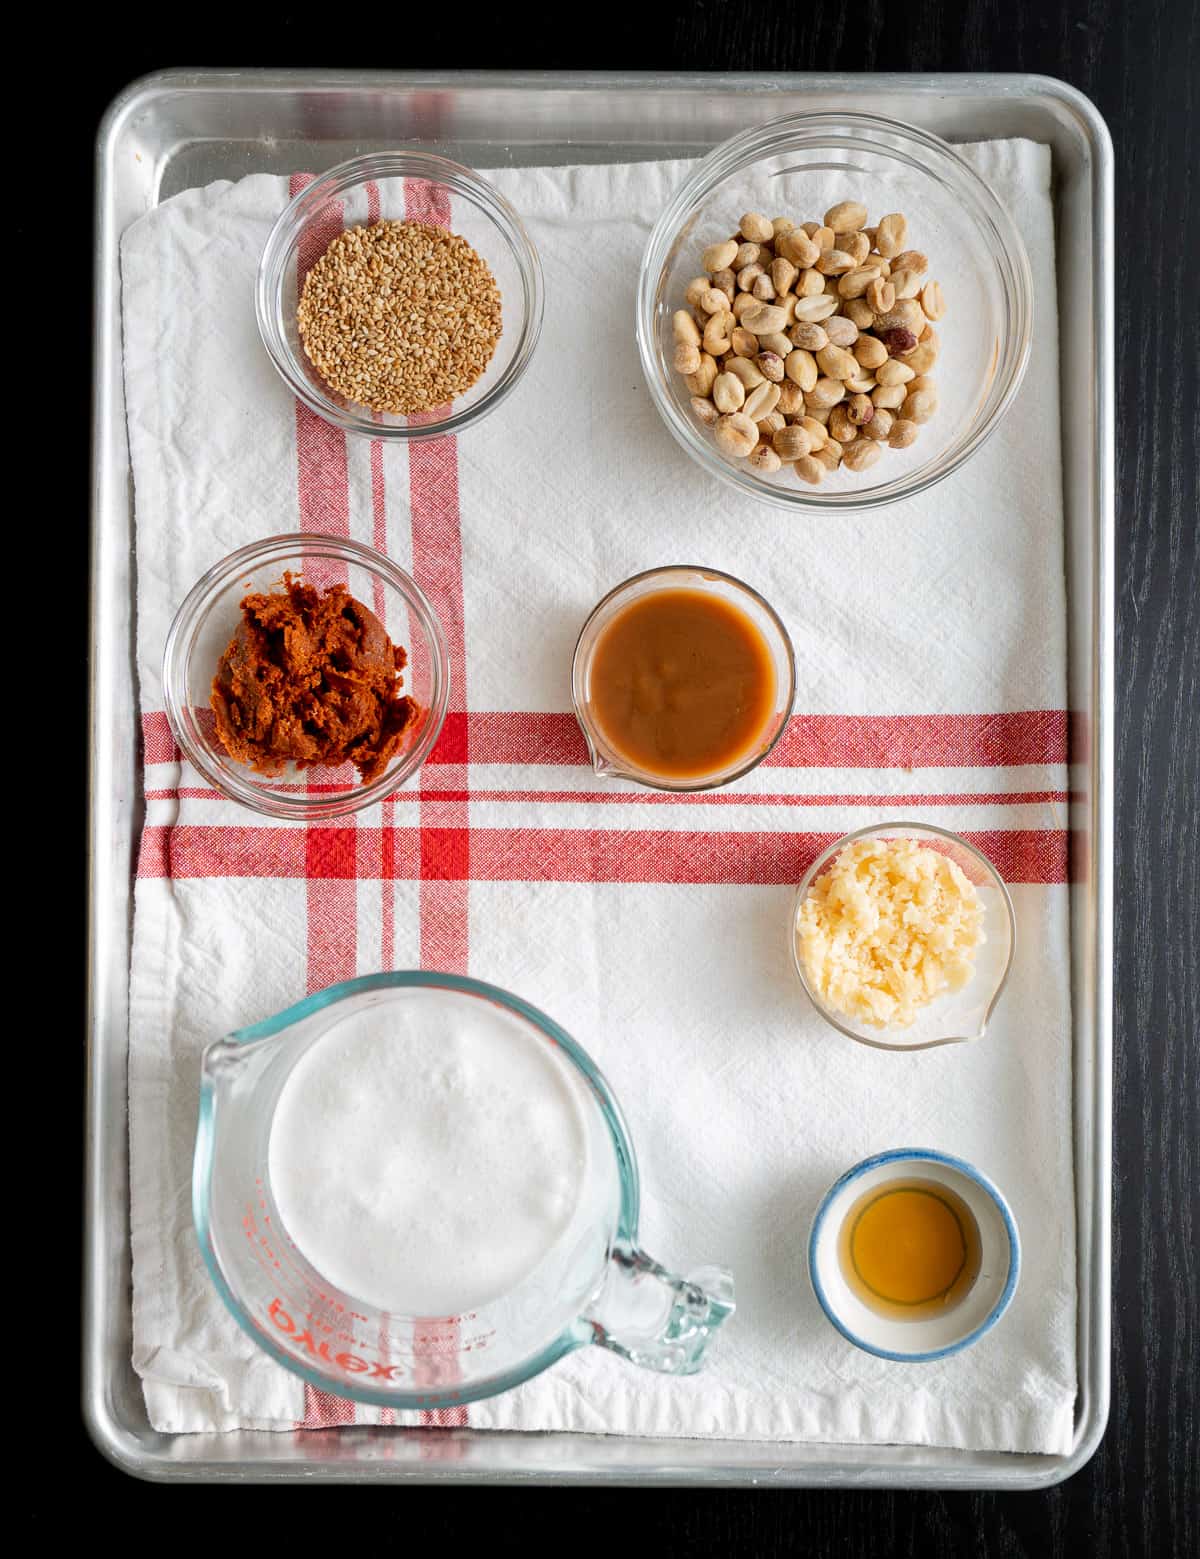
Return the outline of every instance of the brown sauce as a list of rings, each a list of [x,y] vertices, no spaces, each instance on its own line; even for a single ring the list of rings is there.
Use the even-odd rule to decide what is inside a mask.
[[[589,702],[592,718],[614,753],[647,774],[673,780],[703,779],[747,761],[766,741],[775,709],[776,677],[769,645],[748,615],[725,600],[699,590],[680,588],[649,592],[621,610],[601,631],[591,657]]]

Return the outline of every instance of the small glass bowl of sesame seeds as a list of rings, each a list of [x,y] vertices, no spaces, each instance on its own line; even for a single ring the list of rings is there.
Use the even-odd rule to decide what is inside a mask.
[[[516,211],[487,178],[448,159],[414,149],[355,157],[316,179],[293,175],[290,201],[274,224],[260,261],[256,289],[256,318],[266,350],[285,384],[309,409],[344,431],[381,439],[416,440],[460,432],[480,420],[511,392],[534,354],[543,318],[543,281],[538,255]]]

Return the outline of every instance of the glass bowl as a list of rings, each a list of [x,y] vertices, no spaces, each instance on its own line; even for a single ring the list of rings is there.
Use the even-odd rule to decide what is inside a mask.
[[[353,158],[333,168],[294,197],[275,222],[259,264],[255,300],[259,330],[270,358],[289,389],[318,415],[347,432],[383,439],[415,440],[456,433],[481,420],[512,391],[532,357],[540,333],[543,310],[543,283],[539,257],[514,208],[480,174],[447,159],[425,152],[402,150]],[[330,389],[302,349],[297,324],[298,266],[312,264],[343,228],[385,220],[414,219],[449,228],[469,242],[490,267],[502,297],[502,335],[482,378],[449,406],[409,417],[369,410]]]
[[[736,136],[703,159],[659,217],[645,251],[639,279],[636,328],[641,363],[655,404],[676,440],[707,471],[746,496],[789,510],[863,510],[913,497],[955,471],[990,437],[1017,393],[1029,359],[1033,312],[1032,276],[1022,240],[1011,217],[984,181],[950,145],[926,131],[881,116],[817,112],[780,118]],[[806,487],[788,465],[770,475],[723,455],[691,411],[688,385],[673,368],[672,313],[684,306],[687,283],[699,273],[702,249],[737,232],[742,214],[755,209],[770,218],[784,214],[797,224],[820,219],[829,206],[844,199],[865,203],[872,224],[891,211],[904,211],[910,225],[905,244],[929,255],[928,278],[944,282],[947,314],[937,327],[942,349],[934,369],[941,406],[907,450],[886,449],[869,471],[828,473],[819,487]]]
[[[205,574],[184,599],[169,630],[164,653],[163,684],[168,719],[181,750],[199,774],[226,797],[274,818],[312,820],[344,815],[383,799],[404,784],[421,766],[437,740],[450,698],[449,659],[443,631],[427,599],[412,578],[380,553],[354,541],[315,534],[292,534],[270,537],[234,551]],[[290,763],[279,776],[266,777],[230,757],[218,738],[210,703],[212,682],[220,659],[241,622],[240,602],[247,593],[278,590],[287,571],[321,588],[340,582],[382,621],[391,639],[409,652],[401,688],[416,700],[421,713],[385,772],[366,785],[352,766],[298,768]]]
[[[820,1016],[841,1034],[876,1049],[914,1051],[982,1038],[1006,983],[1015,949],[1015,917],[1009,890],[992,864],[979,850],[958,835],[928,824],[898,822],[871,826],[841,837],[820,853],[800,884],[789,919],[789,938],[793,964],[802,985]],[[796,931],[800,910],[813,885],[845,847],[859,840],[910,838],[951,858],[976,888],[984,911],[984,940],[976,951],[974,974],[960,990],[944,993],[919,1011],[908,1028],[880,1028],[867,1025],[828,1005],[810,984],[800,953]]]
[[[761,595],[739,579],[717,570],[696,565],[670,565],[637,574],[616,587],[598,603],[587,619],[577,641],[572,664],[572,697],[575,714],[586,741],[596,775],[608,778],[625,778],[645,787],[665,791],[695,791],[718,788],[741,777],[755,768],[777,743],[791,713],[795,690],[794,648],[782,620]],[[661,589],[690,589],[718,596],[742,611],[759,631],[769,649],[775,674],[775,697],[773,713],[760,743],[747,759],[702,777],[674,778],[661,776],[637,766],[609,742],[591,709],[590,677],[594,650],[603,630],[618,612],[640,597]]]

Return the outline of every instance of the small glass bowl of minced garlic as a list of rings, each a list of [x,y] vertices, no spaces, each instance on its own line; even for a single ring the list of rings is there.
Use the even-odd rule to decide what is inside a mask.
[[[900,822],[873,826],[838,839],[815,859],[798,890],[788,928],[795,970],[816,1011],[838,1032],[874,1048],[916,1050],[982,1038],[1007,980],[1015,944],[1015,917],[1008,889],[993,863],[966,839],[931,825]]]

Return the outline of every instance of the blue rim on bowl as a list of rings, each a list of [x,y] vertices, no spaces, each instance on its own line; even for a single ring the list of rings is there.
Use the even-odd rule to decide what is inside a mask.
[[[873,1356],[900,1363],[926,1363],[950,1357],[970,1347],[991,1331],[1007,1311],[1018,1286],[1021,1264],[1021,1247],[1016,1221],[1004,1196],[989,1178],[966,1161],[938,1150],[902,1147],[871,1156],[848,1169],[825,1193],[814,1217],[807,1248],[808,1272],[815,1296],[828,1321],[852,1345]],[[869,1172],[884,1166],[904,1164],[935,1165],[952,1171],[982,1191],[997,1213],[1007,1239],[1008,1261],[1006,1277],[999,1294],[982,1320],[963,1336],[938,1348],[910,1351],[890,1350],[859,1335],[841,1318],[819,1276],[818,1253],[830,1210],[845,1191]],[[946,1176],[946,1183],[952,1185],[953,1176]],[[922,1323],[901,1322],[902,1327]]]

